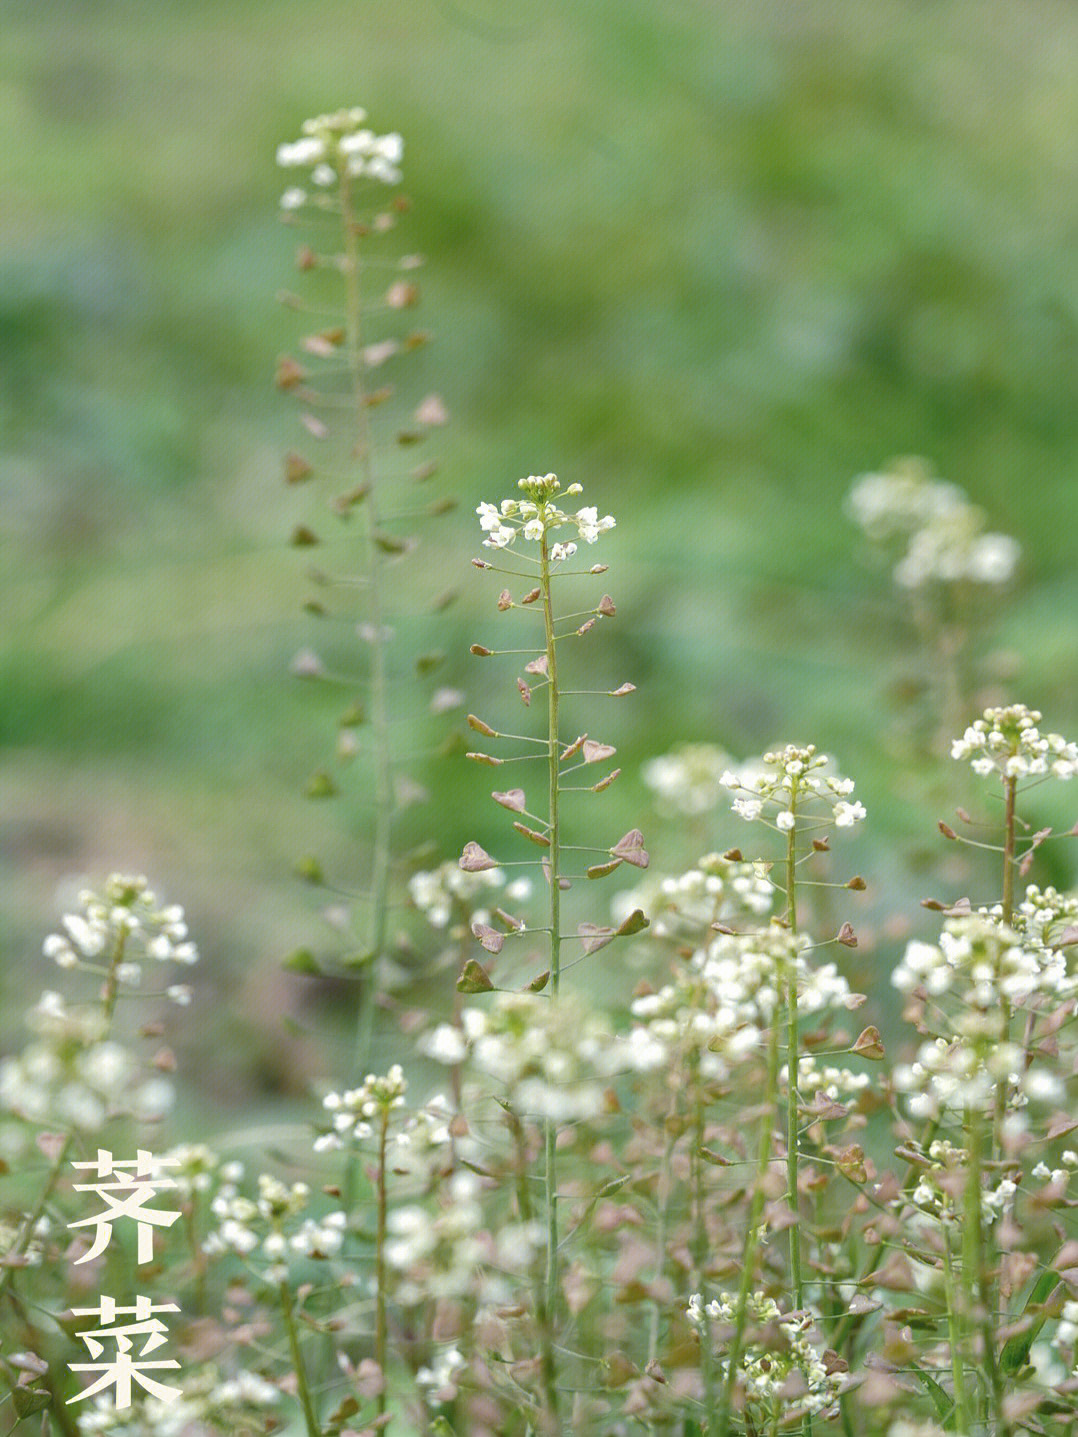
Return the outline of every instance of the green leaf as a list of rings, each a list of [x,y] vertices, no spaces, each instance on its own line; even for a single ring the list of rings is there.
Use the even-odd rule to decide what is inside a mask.
[[[935,1407],[937,1418],[945,1429],[954,1430],[956,1407],[950,1396],[946,1392],[929,1374],[918,1368],[914,1367],[913,1372],[923,1383]]]
[[[318,859],[311,855],[306,855],[297,860],[294,866],[294,870],[297,876],[306,882],[316,885],[324,884],[324,872]]]
[[[52,1399],[49,1392],[37,1388],[27,1387],[15,1387],[11,1394],[14,1411],[20,1419],[24,1418],[44,1410],[51,1405]]]
[[[339,790],[330,777],[324,770],[318,770],[309,777],[304,791],[307,798],[312,799],[321,799],[335,796]]]
[[[306,948],[296,948],[282,962],[282,967],[287,970],[319,977],[323,971],[312,952]]]
[[[1010,1376],[1018,1372],[1028,1361],[1032,1345],[1050,1315],[1046,1312],[1035,1313],[1035,1309],[1042,1307],[1060,1282],[1060,1276],[1052,1271],[1045,1271],[1038,1278],[1024,1306],[1023,1315],[1030,1314],[1031,1320],[1028,1329],[1011,1337],[1004,1345],[1000,1358],[1000,1367],[1003,1374]]]

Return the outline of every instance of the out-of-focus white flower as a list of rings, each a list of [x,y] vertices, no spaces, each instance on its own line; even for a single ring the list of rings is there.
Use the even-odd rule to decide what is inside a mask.
[[[900,459],[893,462],[884,472],[863,475],[854,483],[845,503],[850,516],[873,542],[886,542],[900,537],[906,540],[907,550],[894,569],[895,582],[911,590],[933,582],[954,583],[961,581],[998,585],[1010,580],[1022,552],[1017,541],[1004,534],[983,532],[985,517],[959,486],[932,478],[926,461],[919,459]]]
[[[1043,733],[1038,729],[1042,714],[1019,703],[1008,706],[989,708],[965,730],[963,737],[952,742],[951,757],[957,760],[968,758],[975,772],[985,776],[997,770],[1004,778],[1051,776],[1067,781],[1078,773],[1078,744],[1066,740],[1057,733]]]

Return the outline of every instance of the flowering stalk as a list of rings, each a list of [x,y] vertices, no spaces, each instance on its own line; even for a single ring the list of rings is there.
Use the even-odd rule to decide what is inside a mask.
[[[307,1437],[321,1437],[321,1429],[315,1409],[302,1354],[294,1312],[294,1304],[287,1276],[278,1283],[278,1296],[291,1354],[292,1367],[296,1377],[297,1389],[304,1415]]]
[[[545,527],[540,540],[540,581],[544,626],[548,703],[547,718],[548,808],[547,839],[547,870],[549,901],[549,944],[551,1001],[556,1003],[560,992],[561,913],[559,781],[560,777],[559,692],[549,544]],[[547,1199],[546,1308],[549,1324],[555,1321],[559,1289],[557,1154],[557,1124],[548,1116],[544,1129],[545,1178]]]
[[[548,1420],[553,1429],[557,1430],[559,1423],[559,1397],[551,1311],[548,1305],[548,1292],[545,1278],[536,1274],[533,1297],[540,1352],[540,1365],[541,1379]],[[508,1105],[504,1105],[514,1144],[514,1166],[518,1207],[522,1221],[529,1225],[533,1219],[533,1211],[529,1186],[529,1163],[523,1126],[517,1115]]]
[[[797,1309],[804,1308],[804,1287],[799,1212],[799,1119],[797,1097],[797,1084],[799,1075],[797,973],[792,969],[786,989],[787,1013],[787,1114],[786,1153],[788,1200],[795,1220],[790,1228],[790,1263],[794,1294],[794,1304]],[[787,829],[786,880],[786,923],[792,933],[797,934],[796,857],[796,808],[798,791],[796,781],[790,793],[789,817],[792,821]]]
[[[384,1103],[381,1110],[376,1181],[377,1210],[376,1243],[376,1313],[375,1358],[383,1377],[378,1394],[378,1416],[385,1415],[387,1386],[387,1287],[385,1254],[388,1210],[386,1174],[388,1133],[391,1109],[389,1103]]]
[[[584,507],[571,514],[559,508],[560,484],[555,474],[523,478],[517,483],[525,498],[504,500],[499,506],[484,502],[477,507],[486,549],[509,552],[518,536],[539,546],[537,558],[527,554],[525,562],[536,566],[538,582],[517,603],[508,589],[503,590],[497,606],[503,612],[538,604],[543,614],[543,646],[525,669],[534,683],[547,685],[546,734],[523,742],[534,744],[546,759],[546,815],[538,818],[528,812],[524,790],[516,789],[491,795],[499,805],[531,819],[538,827],[516,822],[515,829],[545,851],[542,864],[548,888],[548,972],[532,983],[535,992],[549,986],[549,1004],[557,1008],[561,994],[561,891],[563,886],[560,796],[567,762],[576,768],[613,756],[614,747],[593,742],[583,735],[563,750],[559,727],[560,686],[558,668],[558,643],[575,632],[557,633],[557,623],[585,618],[574,636],[583,637],[601,617],[614,615],[614,603],[606,594],[595,607],[581,614],[555,616],[552,585],[558,569],[578,551],[576,542],[552,541],[553,531],[571,526],[588,545],[616,524],[612,516],[599,517],[596,508]],[[540,1325],[551,1333],[557,1322],[561,1284],[559,1245],[557,1160],[558,1119],[547,1111],[543,1124],[546,1248],[545,1287]],[[634,829],[609,850],[595,850],[609,860],[587,869],[587,877],[597,878],[626,862],[645,868],[648,861],[640,832]],[[633,933],[647,924],[641,913],[620,928],[580,930],[587,954],[622,933]],[[495,868],[495,861],[476,843],[468,843],[459,863],[465,871],[478,872]],[[506,938],[487,926],[478,925],[474,932],[488,952],[500,953]],[[459,980],[469,992],[492,986],[484,973],[474,974],[467,965]],[[550,1403],[556,1390],[552,1337],[548,1358],[544,1355],[544,1382]],[[474,730],[497,739],[498,732],[473,715],[468,722]],[[530,707],[533,687],[521,677],[516,686],[524,704]],[[474,761],[497,764],[505,761],[479,752],[469,755]],[[472,652],[487,658],[495,651],[473,644]],[[616,772],[591,787],[601,791],[616,777]],[[486,560],[474,560],[480,570],[497,567]],[[571,484],[565,495],[581,494],[582,485]],[[613,696],[631,692],[633,685],[623,685]],[[590,572],[604,573],[606,565],[596,565]],[[508,568],[501,571],[518,576],[519,570]],[[524,924],[510,924],[519,933]],[[523,759],[540,757],[534,751]]]
[[[390,700],[390,633],[386,621],[389,564],[408,550],[412,542],[383,528],[403,515],[389,515],[383,498],[384,482],[375,461],[372,410],[393,396],[393,386],[371,387],[367,372],[427,342],[420,332],[368,342],[367,317],[373,307],[391,314],[416,304],[419,292],[410,279],[395,281],[381,297],[367,295],[361,240],[391,229],[407,201],[397,200],[369,221],[360,210],[360,187],[394,185],[400,180],[401,137],[395,133],[379,136],[364,127],[365,111],[353,107],[303,122],[301,139],[278,147],[278,164],[307,171],[311,188],[293,186],[281,197],[283,216],[292,221],[335,217],[339,232],[339,253],[325,257],[304,246],[299,255],[300,269],[331,268],[342,273],[344,288],[342,323],[303,339],[305,354],[329,363],[322,372],[337,392],[319,392],[307,386],[308,366],[287,358],[278,365],[278,386],[293,390],[307,404],[350,416],[348,440],[341,467],[350,479],[347,492],[333,496],[331,507],[343,522],[362,514],[364,570],[358,582],[364,593],[364,620],[358,632],[369,647],[369,713],[354,703],[341,720],[340,758],[348,759],[358,751],[353,729],[368,721],[373,819],[370,841],[369,880],[365,885],[362,948],[348,967],[362,967],[356,1033],[356,1062],[366,1066],[373,1032],[375,986],[388,943],[395,791]],[[398,434],[400,444],[422,440],[426,428],[447,421],[438,396],[428,396],[414,413],[415,428]],[[306,482],[317,471],[303,456],[292,454],[285,468],[288,483]],[[311,678],[327,678],[318,656],[306,650],[293,669]],[[338,791],[328,775],[319,771],[307,786],[310,797],[326,797]],[[327,438],[327,427],[317,415],[304,413],[302,420],[315,439]],[[319,544],[320,537],[303,524],[293,532],[294,544]],[[314,882],[322,882],[317,860],[303,860],[299,869]],[[427,514],[445,513],[454,504],[446,499],[427,506]],[[426,463],[411,473],[415,481],[429,478],[435,467]],[[401,269],[410,269],[420,261],[411,255],[398,261]],[[323,615],[326,609],[318,602],[308,607]]]
[[[780,1051],[778,1015],[777,1011],[769,1027],[764,1101],[758,1138],[755,1182],[741,1258],[742,1272],[735,1310],[734,1331],[729,1343],[726,1378],[714,1430],[715,1437],[727,1437],[731,1418],[733,1398],[743,1350],[749,1314],[749,1302],[753,1287],[764,1214],[767,1173],[770,1161],[778,1098]]]
[[[948,1329],[948,1342],[951,1358],[952,1378],[956,1412],[956,1426],[960,1437],[969,1437],[971,1429],[971,1418],[965,1379],[964,1360],[964,1348],[960,1315],[963,1305],[954,1272],[954,1265],[949,1228],[945,1225],[942,1232],[943,1252]]]

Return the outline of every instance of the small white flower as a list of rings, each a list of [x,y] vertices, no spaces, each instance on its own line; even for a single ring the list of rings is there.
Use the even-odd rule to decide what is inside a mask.
[[[840,827],[846,827],[850,826],[866,817],[866,810],[859,800],[851,804],[843,801],[836,804],[833,811],[836,825]]]

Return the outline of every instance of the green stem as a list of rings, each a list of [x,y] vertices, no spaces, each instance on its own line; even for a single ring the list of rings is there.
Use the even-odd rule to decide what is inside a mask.
[[[374,483],[370,415],[363,375],[361,271],[357,228],[352,207],[351,184],[346,165],[341,167],[340,196],[344,254],[346,345],[355,409],[355,454],[367,492],[364,508],[366,522],[368,619],[370,626],[371,674],[371,724],[374,748],[375,794],[368,936],[368,970],[361,985],[356,1056],[360,1069],[368,1067],[374,1020],[374,986],[377,979],[377,963],[386,948],[391,837],[394,804],[382,592],[382,561],[378,543],[378,509]]]
[[[556,1429],[559,1423],[559,1404],[556,1365],[546,1287],[542,1278],[536,1273],[534,1285],[534,1299],[540,1351],[541,1377],[549,1422]],[[529,1165],[522,1126],[517,1115],[507,1108],[506,1112],[514,1142],[516,1190],[521,1219],[526,1225],[532,1222],[533,1212],[528,1184]]]
[[[709,1433],[714,1437],[728,1437],[734,1393],[747,1324],[749,1295],[752,1289],[759,1245],[759,1232],[764,1213],[766,1176],[771,1156],[772,1140],[776,1115],[780,1050],[778,1013],[770,1024],[769,1034],[764,1112],[760,1119],[755,1183],[742,1255],[742,1271],[735,1318],[735,1329],[728,1348],[726,1377],[717,1415],[713,1423],[709,1416]]]
[[[293,1368],[297,1381],[297,1389],[304,1415],[307,1437],[321,1437],[321,1432],[307,1378],[306,1370],[302,1356],[294,1314],[293,1301],[286,1279],[279,1284],[279,1297],[290,1348]]]
[[[948,1330],[957,1427],[957,1437],[969,1437],[971,1422],[965,1380],[962,1332],[959,1309],[960,1301],[955,1280],[949,1230],[945,1222],[943,1226],[944,1260]]]
[[[548,826],[549,849],[547,853],[549,892],[550,1001],[557,1005],[560,989],[560,906],[559,731],[559,694],[549,549],[545,530],[541,542],[540,582],[542,594],[548,685]],[[553,1119],[546,1119],[544,1132],[547,1232],[546,1277],[546,1307],[549,1323],[556,1321],[559,1290],[557,1159],[557,1128]]]
[[[994,1420],[993,1431],[1000,1435],[1010,1428],[1003,1420],[1002,1404],[1003,1398],[1002,1379],[996,1359],[993,1288],[990,1270],[990,1258],[984,1227],[982,1204],[984,1161],[984,1126],[982,1113],[975,1106],[966,1110],[966,1137],[968,1156],[962,1252],[962,1271],[966,1322],[978,1328],[982,1350],[981,1358],[987,1379],[987,1396]]]
[[[1003,872],[1002,921],[1008,926],[1012,923],[1014,907],[1015,834],[1015,813],[1017,786],[1017,778],[1013,776],[1004,776],[1005,798]]]
[[[709,1413],[715,1410],[714,1382],[715,1374],[709,1319],[705,1308],[710,1298],[710,1291],[704,1272],[708,1249],[704,1184],[705,1107],[698,1068],[694,1075],[694,1124],[691,1160],[691,1174],[694,1214],[694,1228],[692,1244],[692,1254],[695,1272],[694,1287],[698,1288],[705,1309],[704,1320],[705,1347],[703,1357],[703,1370],[706,1408]]]
[[[668,1120],[668,1137],[664,1150],[660,1179],[656,1249],[655,1279],[657,1288],[661,1286],[666,1264],[666,1246],[670,1200],[673,1183],[672,1160],[678,1137],[676,1118],[676,1094],[674,1104]],[[653,1301],[650,1322],[648,1349],[648,1362],[657,1360],[660,1320],[662,1304],[658,1297]]]
[[[378,1416],[383,1416],[386,1411],[388,1378],[387,1373],[387,1336],[386,1265],[385,1254],[388,1208],[386,1174],[387,1146],[390,1112],[383,1108],[379,1142],[377,1181],[376,1276],[376,1314],[375,1359],[382,1374],[382,1386],[377,1399]]]
[[[789,975],[787,998],[787,1064],[788,1082],[787,1105],[787,1176],[788,1200],[795,1218],[799,1219],[799,1146],[797,1092],[799,1072],[797,976],[796,966]],[[791,933],[797,934],[796,879],[796,825],[787,833],[786,880],[787,905],[786,920]],[[790,1227],[790,1261],[796,1309],[804,1308],[804,1296],[800,1225],[799,1220]],[[796,795],[792,795],[790,812],[795,813]]]

